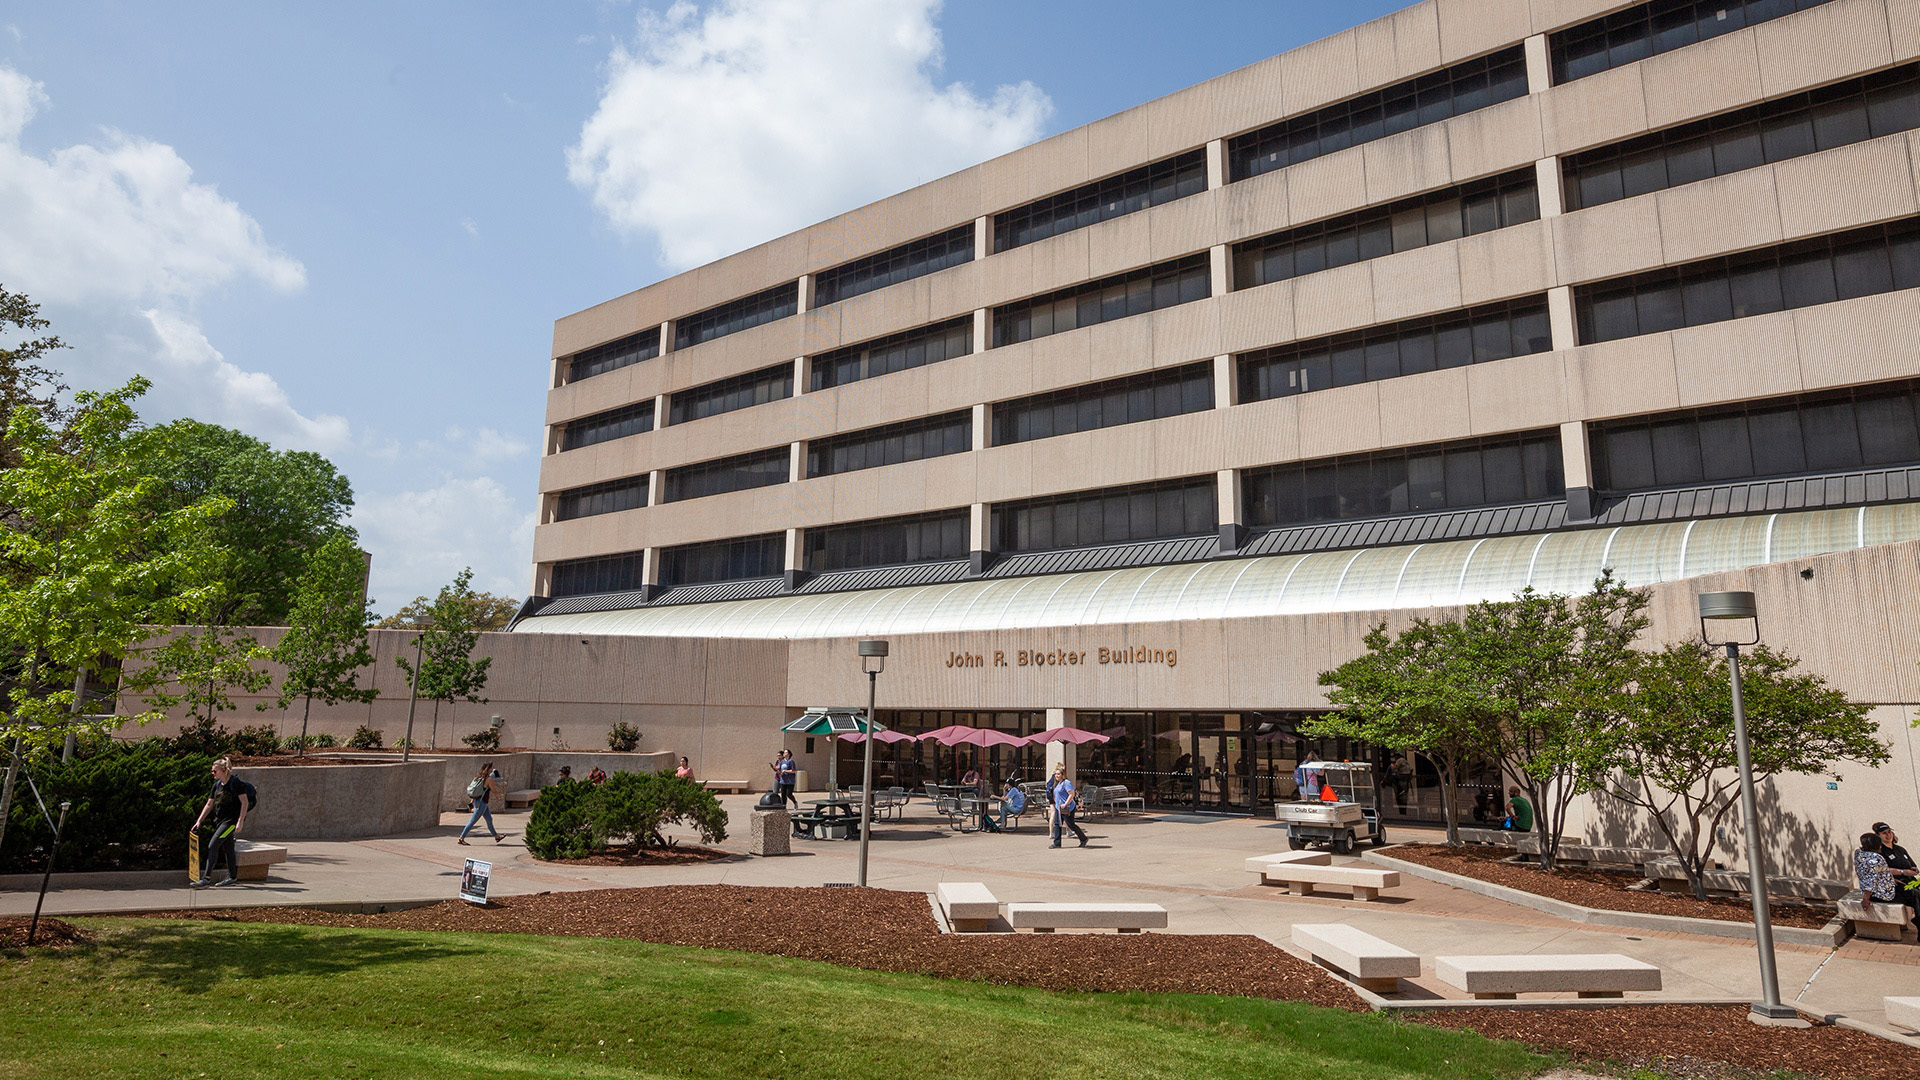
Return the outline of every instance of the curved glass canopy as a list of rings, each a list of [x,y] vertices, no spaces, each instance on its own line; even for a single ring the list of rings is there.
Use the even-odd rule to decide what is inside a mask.
[[[1073,625],[1134,623],[1457,605],[1510,597],[1528,584],[1543,592],[1580,593],[1608,566],[1629,585],[1638,586],[1920,537],[1920,504],[1910,503],[1653,524],[1041,576],[524,618],[514,632],[774,639],[871,636]]]

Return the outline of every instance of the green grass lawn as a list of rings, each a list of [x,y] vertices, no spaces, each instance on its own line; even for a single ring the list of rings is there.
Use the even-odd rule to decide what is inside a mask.
[[[1184,995],[1068,994],[848,970],[815,963],[608,939],[337,930],[268,925],[100,919],[98,943],[63,954],[0,957],[0,1076],[62,1078],[207,1076],[316,1077],[751,1077],[909,1080],[1247,1077],[1358,1080],[1407,1077],[1523,1077],[1552,1063],[1514,1044],[1303,1005]]]

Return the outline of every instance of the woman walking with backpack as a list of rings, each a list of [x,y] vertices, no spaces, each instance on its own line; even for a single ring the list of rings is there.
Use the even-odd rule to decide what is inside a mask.
[[[483,763],[466,788],[466,792],[473,801],[472,816],[460,832],[457,842],[461,845],[467,845],[467,836],[477,822],[484,816],[488,828],[496,843],[503,841],[505,836],[496,830],[491,814],[490,800],[497,790],[492,779],[490,763]]]

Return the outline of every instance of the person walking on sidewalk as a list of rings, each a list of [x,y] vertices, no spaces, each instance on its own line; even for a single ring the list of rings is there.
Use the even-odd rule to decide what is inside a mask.
[[[461,831],[457,840],[460,845],[467,845],[467,836],[477,822],[484,816],[488,829],[497,844],[505,838],[496,828],[491,815],[490,800],[497,792],[490,763],[483,763],[466,788],[466,792],[473,801],[472,815]]]
[[[1054,819],[1051,831],[1051,848],[1060,848],[1063,827],[1074,834],[1080,847],[1086,847],[1089,838],[1073,819],[1078,802],[1077,789],[1072,780],[1066,777],[1063,765],[1058,773],[1058,779],[1053,788]]]
[[[238,881],[235,841],[247,815],[257,803],[257,792],[249,782],[232,775],[230,759],[223,756],[210,766],[213,784],[193,828],[198,831],[211,813],[214,819],[207,843],[202,852],[201,877],[190,884],[194,887],[235,885]],[[222,864],[226,867],[226,877],[216,881],[213,876],[214,867]]]
[[[775,782],[775,790],[781,799],[782,805],[791,804],[798,810],[798,803],[795,791],[797,775],[797,766],[790,749],[781,749],[772,765]]]

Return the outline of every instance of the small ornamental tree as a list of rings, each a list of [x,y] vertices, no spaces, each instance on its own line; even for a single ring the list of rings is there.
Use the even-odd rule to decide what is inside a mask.
[[[273,659],[285,667],[277,704],[284,711],[297,698],[303,705],[298,751],[304,755],[312,701],[317,698],[330,707],[342,702],[369,703],[379,696],[376,688],[358,686],[358,674],[374,661],[367,637],[371,616],[364,588],[366,563],[348,535],[335,534],[310,556],[297,584],[293,598],[288,631],[272,651]]]
[[[1703,875],[1717,843],[1719,825],[1738,803],[1739,785],[1729,675],[1724,655],[1701,642],[1680,642],[1643,658],[1630,707],[1588,744],[1586,766],[1612,798],[1646,811],[1684,869],[1697,899],[1707,899]],[[1796,671],[1797,658],[1760,644],[1742,654],[1742,686],[1755,784],[1781,773],[1821,774],[1839,760],[1877,767],[1890,758],[1865,705],[1854,703],[1814,674]]]
[[[1420,619],[1398,636],[1388,634],[1385,623],[1373,627],[1363,640],[1368,652],[1318,676],[1320,685],[1328,687],[1327,699],[1340,710],[1313,718],[1303,728],[1311,735],[1359,739],[1391,750],[1420,752],[1435,764],[1440,776],[1448,845],[1458,844],[1457,788],[1464,768],[1474,759],[1490,756],[1489,726],[1456,676],[1461,662],[1461,628],[1457,622]]]
[[[255,666],[268,656],[254,638],[229,625],[186,626],[146,654],[147,665],[128,674],[125,681],[153,710],[162,712],[184,706],[189,727],[216,728],[219,713],[237,708],[231,697],[235,691],[254,693],[267,689],[272,676]]]
[[[448,586],[443,587],[425,615],[426,625],[421,632],[420,662],[416,685],[417,697],[434,702],[433,724],[428,745],[437,746],[437,723],[440,704],[463,700],[480,704],[487,700],[478,694],[485,687],[491,656],[475,660],[471,655],[479,640],[476,620],[481,613],[471,586],[472,570],[466,567]],[[406,656],[396,657],[396,663],[411,681],[416,678],[414,665]]]

